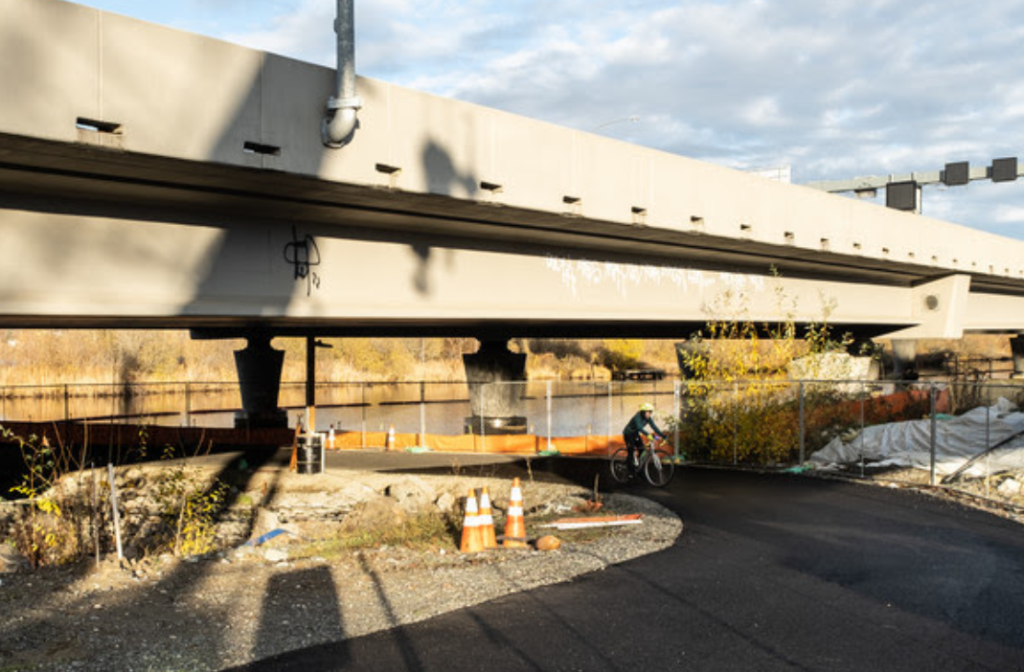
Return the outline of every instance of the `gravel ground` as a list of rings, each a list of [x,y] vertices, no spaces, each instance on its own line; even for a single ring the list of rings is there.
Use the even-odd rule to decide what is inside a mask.
[[[323,530],[324,520],[339,524],[368,498],[405,497],[410,503],[416,490],[430,491],[431,506],[444,506],[454,492],[464,494],[471,487],[489,486],[498,516],[507,504],[508,483],[463,477],[398,477],[375,473],[348,473],[334,481],[276,474],[271,496],[260,503],[274,524],[293,531],[259,547],[238,547],[192,562],[165,555],[122,566],[115,561],[35,572],[0,573],[0,670],[161,670],[217,670],[303,647],[350,638],[409,623],[527,589],[562,581],[668,547],[682,531],[682,523],[675,515],[649,500],[620,493],[604,497],[605,511],[643,514],[642,524],[577,532],[555,532],[564,542],[559,550],[505,549],[465,555],[451,550],[384,547],[293,560],[296,540]],[[557,515],[578,516],[571,511],[591,494],[575,486],[525,482],[528,533],[533,537],[550,531],[534,528],[530,518]]]

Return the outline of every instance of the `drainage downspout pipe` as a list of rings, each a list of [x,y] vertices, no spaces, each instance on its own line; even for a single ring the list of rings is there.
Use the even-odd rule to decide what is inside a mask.
[[[358,125],[357,112],[362,107],[362,101],[356,94],[355,55],[354,40],[354,0],[337,0],[337,17],[335,21],[335,30],[337,38],[337,60],[335,93],[327,100],[327,112],[322,124],[321,132],[323,144],[329,147],[340,148],[349,142]]]

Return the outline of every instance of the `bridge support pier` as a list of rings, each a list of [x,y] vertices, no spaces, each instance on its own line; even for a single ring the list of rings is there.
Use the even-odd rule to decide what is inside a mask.
[[[522,434],[527,432],[527,420],[525,412],[526,353],[512,353],[507,347],[507,340],[482,340],[477,353],[462,355],[468,384],[472,415],[465,420],[469,433],[490,435],[497,434]]]
[[[893,365],[894,367],[893,376],[895,380],[916,380],[918,376],[916,369],[916,339],[897,339],[892,339],[893,357]]]
[[[285,352],[270,347],[271,337],[266,335],[248,335],[247,340],[247,347],[234,353],[239,382],[243,410],[236,413],[235,427],[264,428],[287,427],[287,413],[278,407],[279,392]]]
[[[1024,334],[1019,334],[1009,339],[1010,343],[1013,365],[1013,371],[1012,378],[1017,379],[1024,378]]]
[[[699,356],[706,356],[707,345],[704,343],[697,343],[690,341],[678,342],[675,345],[677,360],[681,375],[684,380],[692,379],[697,377],[697,373],[693,365],[694,359]]]

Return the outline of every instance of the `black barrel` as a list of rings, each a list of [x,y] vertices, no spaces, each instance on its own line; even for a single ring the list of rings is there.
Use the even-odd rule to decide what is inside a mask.
[[[298,436],[297,459],[297,470],[299,474],[317,474],[322,472],[323,448],[323,436],[317,432],[316,434],[306,434]]]

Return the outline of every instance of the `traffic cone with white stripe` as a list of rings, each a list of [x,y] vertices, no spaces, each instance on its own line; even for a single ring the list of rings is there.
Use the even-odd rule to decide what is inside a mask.
[[[479,506],[480,510],[480,515],[479,515],[482,540],[482,544],[485,549],[497,548],[497,543],[493,517],[489,495],[487,487],[483,487],[481,490]]]
[[[503,538],[503,547],[508,548],[522,548],[527,547],[522,491],[520,480],[517,476],[513,481],[511,490],[505,530]]]
[[[463,527],[460,547],[460,551],[464,553],[472,553],[484,551],[483,540],[480,525],[480,521],[478,508],[474,490],[470,489],[466,501],[464,523]]]
[[[388,432],[386,436],[386,442],[385,451],[391,451],[395,449],[395,429],[393,423],[389,428]]]

